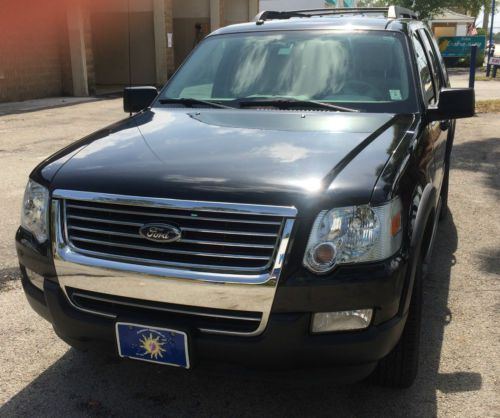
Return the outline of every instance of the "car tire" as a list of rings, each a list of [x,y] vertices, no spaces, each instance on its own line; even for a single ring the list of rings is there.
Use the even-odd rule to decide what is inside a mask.
[[[380,361],[371,377],[371,383],[384,387],[402,389],[409,388],[413,383],[417,375],[419,362],[419,354],[422,310],[423,300],[423,261],[421,260],[418,265],[415,278],[413,291],[406,323],[401,337],[398,343],[390,353]]]

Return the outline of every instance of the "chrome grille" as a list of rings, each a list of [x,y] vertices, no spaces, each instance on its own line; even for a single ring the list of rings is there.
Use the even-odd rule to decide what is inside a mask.
[[[246,210],[245,205],[239,205],[234,207],[223,204],[219,207],[214,203],[174,201],[178,204],[170,204],[169,199],[143,200],[134,197],[117,199],[109,198],[100,198],[98,194],[95,199],[64,199],[63,204],[63,217],[65,238],[74,251],[94,257],[124,261],[129,263],[186,268],[203,270],[228,271],[253,274],[270,270],[279,244],[283,226],[287,217],[284,208],[276,207],[278,210],[260,211],[251,206],[251,210]],[[139,228],[150,223],[164,223],[179,227],[182,231],[182,239],[176,242],[164,243],[149,241],[139,234]]]

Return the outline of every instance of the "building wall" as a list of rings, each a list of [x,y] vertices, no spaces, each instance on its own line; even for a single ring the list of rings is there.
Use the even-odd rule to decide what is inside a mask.
[[[168,40],[168,33],[173,34],[174,30],[174,0],[165,0],[165,28]],[[176,66],[175,65],[174,50],[173,45],[169,48],[167,44],[167,72],[168,72],[167,76],[170,77],[175,70]]]
[[[237,23],[248,22],[249,20],[254,18],[254,16],[249,17],[249,11],[248,0],[232,0],[224,2],[224,24],[229,25]]]
[[[456,24],[452,23],[454,24],[438,24],[432,25],[432,29],[434,34],[436,38],[447,36],[456,36]]]
[[[210,0],[173,0],[173,41],[175,60],[175,66],[178,67],[189,54],[197,43],[210,32]]]
[[[223,25],[247,21],[253,18],[258,8],[260,0],[38,0],[0,0],[0,102],[75,94],[84,95],[100,92],[98,82],[103,73],[102,68],[112,54],[97,54],[96,44],[102,47],[102,33],[93,29],[94,15],[99,14],[128,14],[129,4],[132,15],[148,14],[153,16],[141,29],[136,39],[140,47],[133,65],[148,65],[148,84],[162,85],[198,42],[209,33]],[[116,42],[128,43],[128,35],[124,37],[122,28]],[[117,67],[117,61],[111,60],[110,64],[104,67],[106,71]],[[143,39],[139,35],[148,32],[148,45],[144,45]],[[143,56],[146,49],[150,52],[146,61]],[[124,82],[116,77],[117,87]],[[173,43],[168,42],[171,33]],[[114,77],[108,77],[115,85]],[[133,71],[139,75],[144,71]]]
[[[64,7],[60,1],[52,0],[49,7],[45,2],[31,0],[3,0],[0,13],[0,102],[62,95],[70,87],[71,81],[68,48],[66,39]]]
[[[325,7],[325,0],[260,0],[260,11],[271,10],[283,11],[292,10],[308,9],[323,8]]]

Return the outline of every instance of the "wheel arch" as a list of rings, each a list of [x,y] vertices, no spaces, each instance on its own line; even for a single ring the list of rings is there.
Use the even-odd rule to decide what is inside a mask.
[[[415,197],[414,201],[418,201],[418,206],[413,208],[410,221],[411,226],[410,237],[410,245],[408,255],[409,262],[405,284],[402,295],[400,307],[400,314],[406,314],[408,310],[410,302],[418,263],[422,260],[428,261],[432,247],[433,237],[435,233],[439,198],[436,188],[429,182],[423,189],[417,187],[414,193]]]

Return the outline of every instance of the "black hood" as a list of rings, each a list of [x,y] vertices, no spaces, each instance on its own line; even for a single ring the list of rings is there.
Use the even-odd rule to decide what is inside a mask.
[[[360,159],[358,170],[368,198],[378,175],[377,170],[384,166],[390,154],[408,127],[410,119],[388,114],[373,114],[318,112],[289,112],[254,110],[183,109],[156,108],[90,136],[75,147],[47,162],[47,175],[52,164],[59,170],[51,180],[51,189],[68,189],[129,195],[165,197],[183,199],[290,205],[300,206],[300,201],[308,200],[330,187],[335,177],[346,167],[355,164],[360,153],[369,152],[369,158]]]

